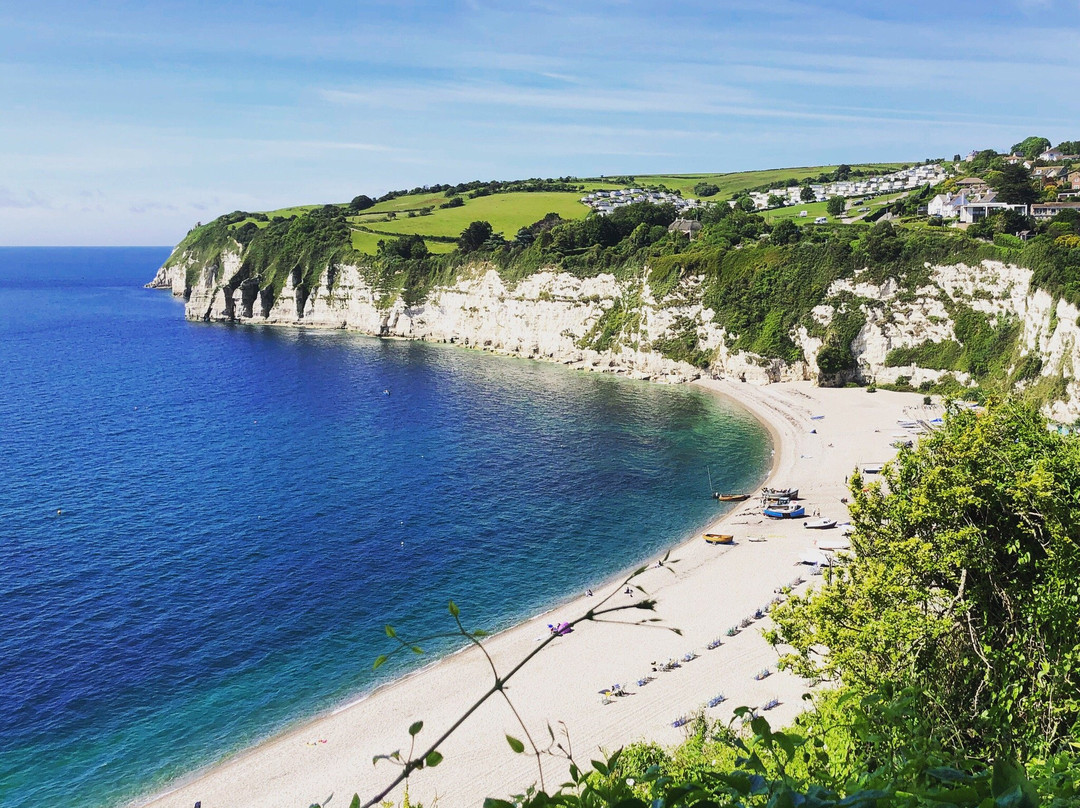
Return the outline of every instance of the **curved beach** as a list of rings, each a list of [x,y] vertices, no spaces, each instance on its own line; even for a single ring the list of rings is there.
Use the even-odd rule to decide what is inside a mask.
[[[766,520],[753,498],[732,508],[709,529],[735,534],[733,546],[709,546],[695,536],[674,550],[664,567],[651,567],[635,580],[658,604],[655,613],[629,609],[602,623],[586,623],[550,644],[512,679],[506,690],[539,746],[549,745],[548,725],[581,765],[634,739],[676,744],[684,732],[671,724],[722,693],[727,700],[705,713],[726,721],[738,705],[761,707],[774,700],[780,703],[767,714],[774,725],[787,723],[803,708],[807,683],[775,669],[777,654],[761,637],[762,619],[732,638],[724,632],[772,600],[778,588],[808,574],[798,561],[820,532],[803,529],[801,520]],[[408,725],[422,719],[417,750],[441,734],[492,684],[492,674],[482,654],[471,648],[375,691],[369,696],[227,760],[143,804],[155,808],[191,808],[198,800],[203,808],[301,808],[335,795],[331,805],[347,805],[354,792],[366,799],[379,792],[398,772],[389,762],[372,766],[373,756],[409,748]],[[768,426],[775,450],[769,484],[799,486],[807,512],[843,520],[846,478],[857,465],[891,459],[898,419],[933,417],[916,394],[814,387],[809,381],[762,386],[704,379],[700,386],[736,400]],[[504,735],[524,736],[506,702],[494,697],[479,709],[440,747],[445,759],[436,769],[414,773],[409,788],[411,800],[452,808],[480,805],[486,796],[508,796],[539,780],[536,758],[511,752]],[[548,635],[547,624],[578,618],[614,590],[610,605],[625,605],[646,595],[624,595],[617,581],[489,639],[485,647],[502,673],[508,670]],[[549,790],[564,781],[568,766],[564,758],[543,756],[543,778]],[[673,671],[652,673],[652,665],[693,652],[698,656]],[[601,692],[618,682],[627,694],[606,699]],[[634,622],[651,616],[661,622],[642,627]],[[647,674],[656,677],[643,687],[635,683]],[[773,673],[760,681],[754,676],[768,667]],[[717,638],[722,646],[706,649]]]

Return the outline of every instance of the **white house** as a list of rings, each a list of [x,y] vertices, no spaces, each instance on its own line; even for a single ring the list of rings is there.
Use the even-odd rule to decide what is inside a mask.
[[[964,194],[954,195],[950,193],[936,195],[929,204],[927,212],[929,216],[938,216],[942,218],[954,219],[959,217],[959,210],[962,205],[967,204],[967,199]]]
[[[1045,151],[1039,155],[1039,159],[1047,161],[1060,161],[1064,156],[1063,152],[1060,149],[1052,148]]]

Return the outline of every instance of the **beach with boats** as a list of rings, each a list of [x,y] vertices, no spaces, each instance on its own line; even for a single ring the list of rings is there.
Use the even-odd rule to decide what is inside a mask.
[[[884,391],[820,388],[807,381],[760,386],[711,378],[696,383],[739,402],[768,427],[773,442],[773,466],[763,488],[718,498],[716,521],[628,579],[633,570],[485,641],[485,651],[503,674],[547,641],[547,646],[515,674],[508,690],[518,714],[542,747],[549,743],[548,727],[583,760],[639,739],[671,745],[681,740],[689,717],[702,708],[711,718],[727,720],[738,706],[752,706],[780,727],[800,712],[813,685],[776,668],[777,653],[762,637],[771,605],[814,583],[825,566],[841,562],[851,543],[846,534],[848,479],[855,470],[874,474],[897,453],[898,433],[913,441],[942,413],[940,407],[924,405],[922,395]],[[408,748],[410,724],[424,721],[420,742],[449,728],[492,684],[492,670],[485,655],[474,648],[456,654],[208,770],[146,804],[159,808],[188,808],[198,800],[204,808],[308,805],[333,793],[345,805],[354,792],[370,797],[394,777],[392,766],[371,766],[372,757]],[[410,800],[449,805],[480,804],[486,796],[508,797],[542,778],[534,756],[513,753],[504,736],[523,734],[505,701],[486,701],[440,748],[444,758],[436,772],[418,771],[410,779]],[[564,758],[543,756],[543,780],[549,785],[564,781],[569,765]],[[598,622],[579,620],[598,605],[627,607]],[[654,599],[655,612],[631,607]],[[802,515],[771,516],[771,508]]]

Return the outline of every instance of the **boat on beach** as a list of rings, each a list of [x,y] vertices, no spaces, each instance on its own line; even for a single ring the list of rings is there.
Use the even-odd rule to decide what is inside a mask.
[[[870,463],[863,466],[863,473],[868,474],[878,474],[882,472],[884,463]]]
[[[773,488],[767,487],[762,489],[762,496],[767,499],[785,499],[790,500],[799,498],[799,488]]]
[[[821,517],[804,522],[803,527],[807,529],[829,529],[835,527],[836,523],[836,520]]]
[[[787,502],[778,502],[766,505],[763,510],[764,515],[768,517],[780,519],[785,518],[800,518],[806,515],[804,506],[795,503]]]
[[[706,543],[717,545],[726,545],[733,544],[734,537],[733,534],[705,533],[704,532],[703,537]]]
[[[736,502],[748,500],[750,496],[749,494],[726,494],[717,492],[712,496],[722,502]]]

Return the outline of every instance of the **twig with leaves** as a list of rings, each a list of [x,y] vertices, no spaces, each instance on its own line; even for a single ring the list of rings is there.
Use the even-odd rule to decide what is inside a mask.
[[[472,715],[493,696],[499,695],[504,699],[521,729],[537,761],[541,790],[544,786],[542,755],[556,748],[573,763],[568,746],[556,741],[553,730],[548,726],[551,743],[544,751],[537,745],[518,711],[506,691],[507,682],[560,635],[552,633],[501,676],[497,666],[481,640],[489,635],[485,630],[467,630],[461,620],[459,607],[451,600],[447,609],[455,624],[455,631],[436,634],[411,642],[400,638],[392,625],[386,625],[387,637],[398,642],[398,648],[376,658],[373,668],[377,668],[386,663],[392,656],[405,651],[422,654],[420,643],[442,638],[461,637],[479,649],[491,670],[493,677],[492,685],[425,749],[414,755],[416,739],[423,727],[423,721],[416,721],[409,727],[410,747],[406,756],[399,751],[375,756],[372,763],[384,760],[397,764],[402,769],[390,783],[366,802],[361,803],[358,795],[354,795],[350,808],[370,808],[379,804],[416,771],[437,766],[444,759],[438,749]],[[614,615],[631,610],[655,611],[656,602],[634,580],[651,567],[641,566],[631,573],[583,615],[567,623],[571,629],[582,623],[626,622],[611,619]],[[609,605],[613,598],[631,586],[646,596],[642,599],[618,605]],[[509,734],[505,740],[515,753],[525,753],[525,743]],[[645,627],[660,622],[660,618],[652,617],[638,620],[633,624]],[[681,630],[668,626],[654,626],[681,635]],[[670,562],[666,554],[662,561]]]

